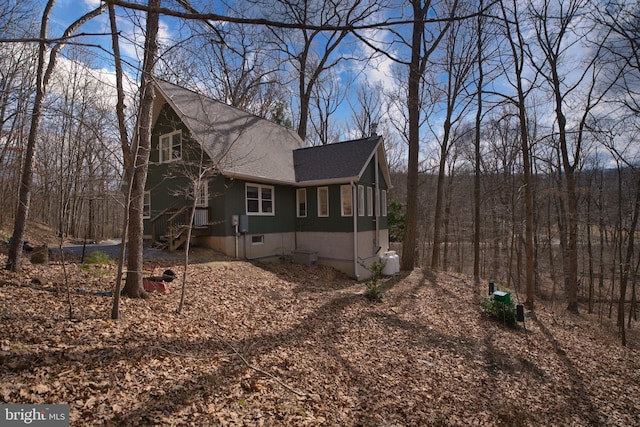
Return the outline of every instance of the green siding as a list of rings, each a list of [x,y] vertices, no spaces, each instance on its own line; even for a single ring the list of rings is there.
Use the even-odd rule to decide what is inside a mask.
[[[151,191],[151,218],[167,208],[179,208],[192,202],[183,195],[190,181],[185,172],[190,168],[199,169],[200,151],[200,144],[190,139],[187,129],[167,103],[161,111],[152,133],[152,143],[146,189]],[[296,218],[296,188],[291,186],[274,185],[275,215],[249,215],[249,234],[263,234],[295,231],[348,232],[353,230],[353,216],[343,217],[341,213],[340,185],[329,185],[329,217],[317,217],[317,187],[307,187],[307,218]],[[246,215],[246,198],[245,189],[246,181],[215,176],[209,180],[210,233],[217,236],[232,236],[234,232],[231,222],[232,215]],[[169,163],[159,164],[159,136],[182,129],[183,160]],[[375,188],[375,161],[371,161],[357,185]],[[375,216],[365,216],[357,217],[359,231],[375,230]],[[378,176],[380,190],[387,190],[381,169]],[[380,217],[380,229],[388,228],[387,217]],[[150,221],[145,220],[145,234],[151,234]],[[365,210],[367,205],[367,193],[365,189]],[[251,183],[261,184],[260,182],[247,181]]]
[[[200,168],[200,159],[201,153],[199,144],[191,139],[188,130],[169,106],[165,104],[161,111],[152,131],[151,149],[149,156],[149,167],[145,189],[151,192],[151,219],[166,209],[179,209],[184,206],[189,206],[194,202],[185,196],[192,184],[189,176],[194,176]],[[159,142],[160,136],[178,130],[182,130],[182,160],[159,164],[160,157]],[[210,186],[208,190],[210,199],[209,203],[210,207],[220,197],[215,197],[216,193],[211,184],[216,178],[208,179]],[[145,234],[151,234],[151,224],[147,219],[144,223]],[[208,157],[204,153],[203,165],[207,165]],[[210,216],[210,220],[216,220]]]
[[[215,223],[212,227],[212,234],[219,236],[232,236],[235,228],[231,226],[231,216],[236,215],[246,215],[246,209],[245,203],[246,197],[246,182],[242,180],[218,179],[212,185],[215,191],[222,196],[216,198],[216,202],[210,205]],[[265,234],[291,231],[295,216],[295,188],[275,185],[274,189],[275,215],[248,215],[249,229],[249,234]],[[260,184],[257,182],[247,181],[251,184]]]

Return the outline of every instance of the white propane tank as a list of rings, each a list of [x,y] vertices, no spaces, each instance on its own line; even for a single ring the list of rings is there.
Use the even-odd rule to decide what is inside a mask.
[[[395,251],[388,251],[383,254],[382,261],[384,263],[384,267],[382,273],[383,275],[390,276],[395,274],[400,271],[399,262],[399,258]]]

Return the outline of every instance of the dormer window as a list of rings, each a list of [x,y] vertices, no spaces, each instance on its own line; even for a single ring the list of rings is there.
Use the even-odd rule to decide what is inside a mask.
[[[179,130],[166,134],[160,136],[159,148],[160,152],[160,163],[166,163],[179,160],[182,158],[182,132],[183,131]]]

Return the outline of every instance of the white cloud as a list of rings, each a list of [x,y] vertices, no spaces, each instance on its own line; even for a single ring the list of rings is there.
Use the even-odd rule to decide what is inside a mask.
[[[84,0],[84,2],[90,9],[94,9],[100,6],[102,2],[102,0]]]
[[[365,68],[363,77],[368,82],[373,85],[380,83],[385,90],[390,90],[397,86],[393,77],[393,68],[396,63],[391,57],[395,56],[398,53],[394,50],[389,50],[385,43],[385,34],[381,31],[374,29],[363,31],[363,37],[371,43],[374,47],[368,45],[360,41],[360,48],[364,58],[372,58],[367,64]],[[375,49],[384,50],[386,54],[378,53]]]

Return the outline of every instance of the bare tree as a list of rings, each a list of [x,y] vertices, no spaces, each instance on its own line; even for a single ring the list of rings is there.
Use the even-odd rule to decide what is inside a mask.
[[[601,49],[597,46],[589,57],[584,58],[582,67],[576,70],[569,54],[586,40],[586,35],[593,27],[593,23],[585,19],[585,9],[591,4],[585,0],[574,0],[567,2],[556,2],[552,0],[546,0],[538,4],[530,4],[529,11],[532,17],[537,45],[528,47],[528,54],[531,62],[547,85],[553,98],[557,131],[557,140],[561,158],[565,189],[567,236],[565,275],[565,285],[567,297],[567,310],[574,312],[578,311],[577,291],[578,285],[578,200],[576,172],[582,163],[584,152],[585,135],[594,109],[602,100],[608,88],[596,91],[598,76],[600,71],[596,66]],[[568,77],[562,67],[570,67],[576,71],[575,75]],[[572,121],[577,123],[577,127],[567,123],[567,110],[572,113]],[[574,96],[580,96],[584,101],[581,107],[575,100]],[[603,40],[596,44],[602,46]],[[545,61],[540,61],[540,54]]]
[[[444,121],[441,135],[439,129],[432,129],[435,138],[438,142],[439,150],[438,180],[436,189],[435,210],[433,225],[433,243],[431,263],[431,269],[437,269],[440,264],[440,250],[442,239],[443,212],[445,201],[445,195],[444,188],[447,160],[455,140],[453,136],[454,129],[464,117],[471,104],[471,98],[466,95],[472,92],[470,89],[472,73],[477,57],[475,50],[472,21],[452,21],[443,41],[444,45],[442,61],[442,71],[444,75],[442,87],[435,89],[443,95],[435,97],[443,100],[444,108]]]
[[[427,19],[433,5],[431,1],[412,0],[411,4],[413,21],[410,44],[411,58],[409,64],[407,101],[408,121],[408,140],[409,144],[408,155],[407,180],[406,222],[403,239],[403,248],[401,266],[403,270],[413,270],[415,263],[415,250],[417,239],[418,207],[418,173],[420,142],[421,87],[429,59],[447,32],[451,21],[447,21],[443,24],[437,24],[434,29],[426,25]],[[443,9],[440,13],[452,18],[457,10],[457,0],[454,0],[450,7],[443,5]]]
[[[4,224],[5,215],[13,214],[17,201],[19,177],[21,170],[21,154],[24,150],[28,129],[29,107],[34,94],[35,71],[37,52],[31,44],[0,44],[0,129],[3,139],[0,149],[0,205],[0,224]]]
[[[189,33],[187,38],[164,52],[156,74],[169,81],[204,93],[215,99],[262,117],[267,117],[279,101],[283,100],[283,77],[280,65],[270,50],[268,32],[257,26],[229,23],[221,25],[207,21],[188,21]],[[237,13],[243,15],[250,12],[236,4]],[[196,11],[192,6],[184,6],[191,11]]]
[[[474,204],[474,211],[473,222],[474,226],[473,245],[474,260],[473,269],[474,283],[477,288],[480,283],[480,244],[481,232],[480,228],[481,214],[481,144],[481,132],[482,126],[483,104],[484,71],[483,60],[483,47],[485,44],[484,27],[486,21],[482,14],[479,14],[477,20],[477,27],[476,50],[477,59],[476,63],[477,71],[475,132],[474,137],[474,190],[473,194]],[[484,2],[480,0],[478,6],[479,10],[482,11]]]
[[[378,2],[365,0],[350,0],[346,2],[308,2],[277,0],[276,2],[268,1],[257,2],[266,10],[273,10],[268,16],[284,17],[284,20],[298,26],[299,29],[282,31],[276,28],[271,28],[276,44],[275,48],[294,67],[295,75],[291,78],[296,81],[296,92],[299,99],[298,126],[298,134],[304,140],[307,136],[309,115],[314,88],[319,82],[322,75],[348,59],[347,55],[338,53],[338,49],[352,31],[352,27],[369,19],[381,8]],[[332,26],[340,29],[323,31],[304,28],[309,24],[320,26]]]
[[[514,0],[510,2],[500,1],[500,5],[504,34],[507,41],[510,58],[507,64],[513,68],[514,77],[508,80],[516,92],[515,96],[506,97],[516,107],[519,125],[519,136],[523,166],[524,187],[525,235],[525,272],[526,304],[529,309],[534,309],[534,262],[534,217],[532,171],[530,159],[530,150],[527,109],[527,96],[533,86],[525,87],[524,75],[527,65],[525,61],[526,57],[525,53],[526,45],[524,38],[524,33],[520,23],[520,15],[517,1]]]
[[[116,112],[118,124],[119,137],[123,158],[124,171],[123,176],[124,180],[127,184],[124,202],[124,211],[121,241],[116,278],[113,295],[113,301],[111,317],[114,319],[119,319],[120,294],[122,278],[127,242],[129,219],[129,211],[133,179],[135,171],[133,160],[133,153],[131,153],[129,145],[129,140],[125,116],[125,95],[123,87],[123,74],[115,7],[109,3],[109,17],[112,41],[112,48],[114,55],[114,66],[116,73],[116,94],[117,98],[116,107]]]
[[[33,176],[33,162],[47,89],[48,84],[55,67],[58,54],[69,37],[86,22],[102,13],[106,9],[106,5],[102,5],[81,17],[69,26],[64,32],[62,39],[50,49],[48,62],[44,63],[47,48],[48,25],[54,0],[49,0],[43,11],[40,29],[40,37],[38,53],[38,63],[36,75],[36,90],[31,119],[31,123],[24,161],[19,193],[19,203],[14,225],[12,245],[10,245],[7,263],[7,268],[17,272],[21,269],[22,247],[29,213]]]
[[[142,69],[140,89],[140,109],[131,152],[133,156],[133,168],[134,172],[132,178],[129,211],[128,235],[129,249],[127,255],[127,273],[124,291],[128,297],[140,297],[145,294],[143,286],[143,219],[144,193],[151,142],[152,108],[155,96],[153,84],[154,76],[154,69],[158,53],[159,14],[152,9],[147,15],[143,65]],[[149,0],[149,8],[157,8],[160,4],[160,0]]]
[[[351,123],[359,137],[363,138],[371,134],[374,125],[380,126],[385,109],[383,102],[384,91],[382,84],[378,82],[374,84],[365,81],[355,86],[355,100],[347,99],[352,113]]]
[[[346,97],[348,87],[345,88],[331,69],[318,82],[314,87],[310,107],[310,118],[312,133],[308,138],[311,145],[325,145],[338,139],[339,135],[334,118],[339,107]]]

